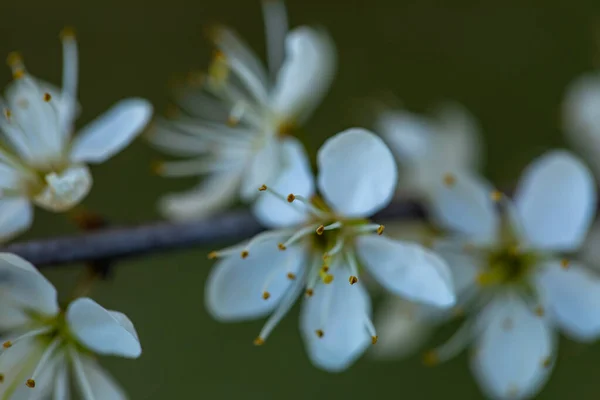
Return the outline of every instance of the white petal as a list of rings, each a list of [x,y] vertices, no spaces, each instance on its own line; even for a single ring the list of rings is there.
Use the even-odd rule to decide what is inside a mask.
[[[353,128],[337,134],[326,141],[320,149],[317,156],[318,170],[318,187],[325,199],[333,208],[337,212],[348,217],[364,217],[369,216],[386,206],[390,201],[394,193],[397,180],[397,168],[392,153],[380,138],[368,131],[360,128]]]
[[[234,254],[218,262],[213,268],[206,283],[205,302],[207,309],[215,318],[225,321],[233,321],[257,318],[271,312],[290,288],[293,282],[287,276],[288,272],[301,277],[306,258],[305,249],[301,246],[291,246],[285,251],[278,250],[277,243],[285,241],[285,236],[262,241],[251,247],[248,257],[243,260],[240,255]],[[265,290],[271,296],[266,300],[262,297]]]
[[[483,329],[478,338],[472,359],[472,370],[479,382],[484,392],[491,398],[513,398],[517,399],[528,398],[536,394],[546,380],[551,369],[546,364],[553,361],[554,353],[554,337],[546,322],[526,306],[524,302],[515,295],[499,295],[483,312],[481,319]]]
[[[33,218],[33,209],[31,204],[27,198],[23,197],[7,197],[3,198],[0,198],[0,242],[5,242],[22,232],[28,229],[31,225]]]
[[[113,378],[99,366],[97,362],[91,358],[80,354],[82,374],[83,373],[95,400],[126,400],[128,398],[125,392]],[[82,383],[79,378],[78,382],[81,387]],[[75,374],[77,378],[80,375]]]
[[[404,296],[410,300],[422,302],[442,307],[449,307],[455,304],[455,297],[449,269],[445,261],[435,254],[419,245],[406,242],[396,241],[383,236],[373,235],[366,235],[356,238],[356,250],[362,262],[368,270],[382,286],[394,294]]]
[[[285,195],[292,193],[309,198],[314,194],[315,188],[314,178],[307,155],[302,144],[296,139],[291,138],[281,141],[283,164],[277,177],[271,182],[264,182],[271,188],[277,192]],[[298,204],[288,204],[267,191],[260,194],[252,209],[254,214],[261,223],[268,227],[276,227],[291,226],[303,222],[307,216],[305,212],[300,211]]]
[[[406,166],[417,163],[426,156],[431,149],[432,142],[435,138],[434,133],[435,128],[429,120],[412,113],[405,111],[385,111],[379,115],[376,125],[378,131],[395,156],[399,164]]]
[[[592,165],[597,173],[600,172],[600,159],[598,156],[600,153],[600,75],[596,73],[584,75],[576,79],[568,88],[563,105],[563,124],[566,137],[586,158],[588,162]]]
[[[372,339],[366,328],[371,312],[371,306],[369,296],[360,282],[350,286],[347,280],[337,277],[329,284],[320,284],[315,288],[313,296],[305,299],[301,312],[300,327],[307,351],[312,363],[318,367],[331,372],[339,372],[349,367],[371,344]],[[315,332],[322,329],[324,335],[319,338]]]
[[[589,341],[600,337],[600,312],[598,308],[600,301],[600,277],[578,264],[570,263],[567,269],[563,268],[560,261],[553,261],[545,264],[537,279],[540,290],[550,314],[559,326],[570,336],[581,341]]]
[[[159,202],[159,208],[166,217],[173,220],[186,220],[203,218],[222,210],[233,204],[236,200],[241,178],[238,171],[227,171],[222,173],[214,174],[206,178],[198,185],[194,188],[188,191],[175,193],[170,193],[162,197]]]
[[[15,327],[31,318],[25,311],[33,311],[44,316],[51,317],[59,312],[56,289],[52,285],[35,267],[21,257],[8,253],[0,253],[0,326],[3,330]]]
[[[375,358],[382,359],[398,359],[412,354],[428,340],[433,332],[433,321],[428,321],[425,317],[426,312],[422,312],[427,306],[414,303],[395,296],[388,296],[378,308],[376,313],[375,324],[379,338],[377,345],[371,349],[371,353]]]
[[[476,283],[476,279],[481,268],[481,266],[486,265],[486,260],[482,260],[480,255],[476,252],[469,252],[460,241],[455,243],[450,240],[446,241],[442,240],[434,244],[433,250],[448,264],[451,274],[455,292],[459,296],[473,288]]]
[[[46,185],[42,191],[33,198],[34,203],[45,209],[55,212],[62,212],[70,209],[82,201],[87,195],[91,188],[93,180],[87,165],[72,165],[58,173],[52,171],[44,176]]]
[[[538,248],[559,251],[574,251],[580,247],[594,216],[597,199],[594,180],[590,171],[581,161],[566,151],[553,151],[539,158],[529,165],[523,174],[515,193],[515,206],[522,223],[523,229],[530,243]]]
[[[247,166],[242,179],[240,196],[246,201],[254,200],[259,194],[258,188],[267,182],[273,180],[277,175],[281,168],[283,160],[282,147],[278,138],[273,137],[265,139],[260,148],[251,158]]]
[[[114,155],[128,145],[142,130],[151,118],[153,107],[147,100],[131,98],[120,101],[105,113],[83,128],[73,140],[70,157],[71,161],[76,162],[101,163]]]
[[[66,317],[70,329],[74,336],[87,348],[98,354],[116,355],[128,358],[136,358],[140,356],[142,349],[136,332],[130,320],[123,314],[107,310],[89,298],[79,298],[71,303],[67,309]]]
[[[441,178],[432,194],[430,205],[430,213],[435,222],[443,227],[454,231],[475,243],[488,244],[495,241],[499,225],[499,218],[493,202],[490,196],[493,189],[489,184],[477,177],[465,174],[451,176],[452,182],[448,183]]]
[[[336,66],[336,56],[334,46],[328,35],[324,32],[306,27],[300,27],[291,31],[286,38],[286,53],[284,62],[279,71],[271,99],[271,104],[275,112],[284,120],[294,122],[303,122],[314,110],[328,89],[333,78]]]

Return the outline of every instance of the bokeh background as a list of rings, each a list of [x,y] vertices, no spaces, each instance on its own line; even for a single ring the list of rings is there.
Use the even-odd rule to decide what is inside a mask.
[[[301,136],[313,153],[326,137],[352,125],[367,123],[372,99],[396,96],[412,111],[424,111],[449,98],[463,103],[480,121],[487,148],[487,173],[498,184],[514,181],[522,167],[534,156],[563,143],[560,127],[560,102],[566,86],[577,75],[597,67],[600,2],[575,0],[434,1],[428,0],[288,0],[291,25],[319,24],[328,28],[339,50],[339,73],[331,91]],[[125,312],[135,322],[145,352],[138,361],[104,358],[103,363],[136,399],[246,399],[356,399],[370,397],[482,399],[469,371],[466,355],[434,368],[423,367],[418,356],[399,362],[373,362],[366,356],[344,374],[329,374],[313,368],[304,354],[297,326],[298,306],[261,348],[251,345],[263,321],[241,324],[220,324],[210,319],[203,306],[204,281],[212,264],[206,260],[207,249],[197,248],[120,262],[111,281],[97,283],[91,295],[104,306]],[[212,49],[203,32],[207,25],[218,21],[232,26],[264,57],[265,46],[259,0],[67,0],[0,1],[0,55],[20,49],[32,74],[59,84],[61,67],[61,46],[57,36],[63,25],[75,26],[80,44],[80,100],[84,108],[79,123],[83,125],[122,97],[140,96],[150,99],[161,113],[169,100],[169,80],[178,74],[207,66]],[[188,187],[195,180],[167,180],[151,175],[150,163],[162,156],[139,141],[109,162],[93,168],[95,185],[84,205],[119,224],[133,224],[160,218],[154,206],[161,192]],[[600,346],[577,344],[562,340],[557,368],[539,399],[597,399],[600,392]],[[34,229],[20,238],[52,236],[76,230],[65,215],[53,215],[37,210]],[[59,267],[44,271],[65,297],[69,296],[81,265]],[[0,79],[2,85],[10,80],[8,67]]]

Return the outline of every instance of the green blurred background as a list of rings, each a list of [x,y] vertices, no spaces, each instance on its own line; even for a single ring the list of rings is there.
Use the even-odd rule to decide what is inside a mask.
[[[599,54],[596,38],[600,4],[596,1],[520,1],[334,0],[299,0],[287,2],[292,26],[317,23],[326,26],[338,46],[340,70],[332,90],[307,127],[303,138],[313,153],[324,138],[350,126],[368,121],[368,104],[372,99],[396,95],[410,110],[423,111],[448,98],[464,103],[480,121],[488,150],[487,166],[490,177],[498,183],[513,181],[522,167],[534,156],[562,143],[559,110],[564,87],[578,74],[593,69]],[[434,368],[423,367],[416,356],[402,362],[377,363],[365,357],[343,374],[327,374],[312,367],[304,354],[297,326],[297,307],[261,348],[251,345],[263,323],[219,324],[209,317],[203,307],[203,285],[211,264],[206,259],[207,249],[198,248],[121,262],[112,281],[97,283],[92,296],[106,307],[123,311],[135,322],[145,352],[138,361],[106,359],[102,362],[129,391],[132,399],[185,399],[189,398],[312,399],[383,397],[477,399],[482,397],[470,375],[465,356]],[[57,36],[63,25],[75,26],[80,44],[80,100],[84,108],[79,123],[84,124],[120,98],[137,95],[149,98],[160,113],[169,101],[168,79],[207,65],[212,50],[202,31],[208,23],[223,22],[235,28],[259,53],[264,56],[263,24],[259,2],[247,0],[146,1],[138,0],[0,1],[0,55],[20,49],[32,74],[59,84],[61,67],[61,46]],[[161,156],[140,141],[105,164],[93,168],[95,185],[84,205],[123,225],[159,218],[155,206],[158,196],[166,191],[189,187],[195,180],[166,180],[151,175],[149,164]],[[600,391],[600,346],[580,345],[562,340],[557,368],[539,399],[598,399]],[[21,238],[57,235],[75,230],[65,216],[37,211],[35,228]],[[69,294],[81,266],[67,266],[45,271],[66,298]],[[1,82],[9,82],[8,67]]]

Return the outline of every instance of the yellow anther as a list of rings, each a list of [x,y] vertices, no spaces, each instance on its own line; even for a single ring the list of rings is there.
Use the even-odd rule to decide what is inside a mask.
[[[287,197],[287,201],[290,203],[292,203],[295,199],[296,198],[294,194],[289,194]]]
[[[24,70],[22,68],[18,68],[13,71],[13,79],[17,80],[23,78],[25,74]]]
[[[314,293],[314,290],[312,289],[307,289],[305,293],[307,295],[305,296],[312,297]]]
[[[7,61],[6,61],[9,66],[15,66],[21,64],[23,60],[21,54],[18,52],[14,52],[14,51],[9,53],[7,57]]]
[[[269,292],[265,291],[262,294],[262,298],[265,300],[269,299],[271,295],[270,294]]]
[[[372,336],[372,344],[374,345],[376,344],[378,340],[378,336]]]
[[[234,127],[238,125],[240,121],[239,119],[232,116],[229,116],[226,122],[227,126],[232,127]]]
[[[36,384],[35,380],[33,379],[27,379],[26,384],[27,387],[31,388],[35,388]]]
[[[74,28],[70,27],[65,27],[61,30],[60,34],[60,38],[63,40],[68,39],[74,39],[75,37],[75,32]]]
[[[282,243],[278,243],[278,247],[280,251],[281,250],[283,251],[287,249],[287,247]]]
[[[443,178],[443,181],[446,186],[451,187],[456,183],[456,178],[453,174],[447,173],[449,174],[445,174]]]
[[[153,161],[150,166],[152,173],[156,174],[157,175],[162,175],[164,171],[164,162],[160,161]]]
[[[260,346],[264,345],[265,341],[263,338],[259,337],[258,336],[255,340],[254,338],[253,344],[256,346]]]
[[[249,255],[249,251],[245,250],[243,250],[240,255],[241,255],[241,258],[244,259],[248,257]]]
[[[380,225],[377,229],[377,231],[376,231],[378,235],[382,235],[384,231],[385,227],[384,225]]]
[[[4,375],[5,374],[0,374],[0,383],[3,383],[5,378]]]
[[[219,257],[219,253],[216,251],[211,251],[208,255],[208,259],[215,259]]]
[[[291,273],[287,273],[287,275],[286,275],[288,279],[293,280],[297,279],[296,278],[296,275],[290,272]]]
[[[267,186],[263,184],[264,185],[260,186],[258,190],[261,191],[265,191],[267,190]]]
[[[10,341],[5,341],[3,344],[3,348],[7,349],[11,347],[12,347],[12,342]]]
[[[10,119],[12,116],[12,112],[9,108],[5,108],[4,110],[4,114],[6,119]]]
[[[537,316],[542,317],[545,315],[545,311],[543,307],[541,306],[537,306],[534,311]]]
[[[46,92],[46,94],[45,92],[43,98],[45,102],[49,102],[52,98],[52,96],[50,94]]]
[[[325,284],[329,284],[333,282],[334,276],[330,274],[326,274],[322,279]]]
[[[503,195],[503,193],[497,190],[495,190],[490,193],[490,197],[494,202],[498,202],[502,199]]]
[[[355,276],[350,276],[349,279],[349,283],[352,285],[356,284],[358,282],[358,278]]]
[[[322,235],[324,233],[324,229],[325,230],[323,225],[321,225],[316,229],[316,233],[319,235]]]
[[[546,358],[542,360],[542,365],[544,368],[548,368],[551,367],[552,363],[552,358],[550,357],[546,357]]]
[[[567,259],[562,259],[561,262],[561,267],[564,269],[568,269],[570,265],[570,261]]]
[[[438,364],[439,364],[439,357],[436,351],[435,350],[431,350],[424,353],[422,358],[422,362],[427,366],[434,366]]]
[[[329,271],[329,267],[328,265],[324,265],[321,267],[321,271],[324,273],[327,273]]]
[[[317,336],[317,337],[321,338],[325,335],[324,334],[323,330],[319,329],[315,331],[315,332]]]
[[[229,76],[229,68],[227,64],[227,59],[224,53],[220,51],[216,51],[208,72],[210,76],[216,84],[225,82]]]

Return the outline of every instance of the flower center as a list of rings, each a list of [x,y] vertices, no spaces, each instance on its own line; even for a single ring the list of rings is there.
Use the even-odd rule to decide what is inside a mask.
[[[530,251],[522,251],[516,246],[509,246],[487,252],[487,269],[479,275],[478,282],[483,285],[512,284],[526,284],[528,276],[530,275],[537,261],[538,257],[536,254]]]

